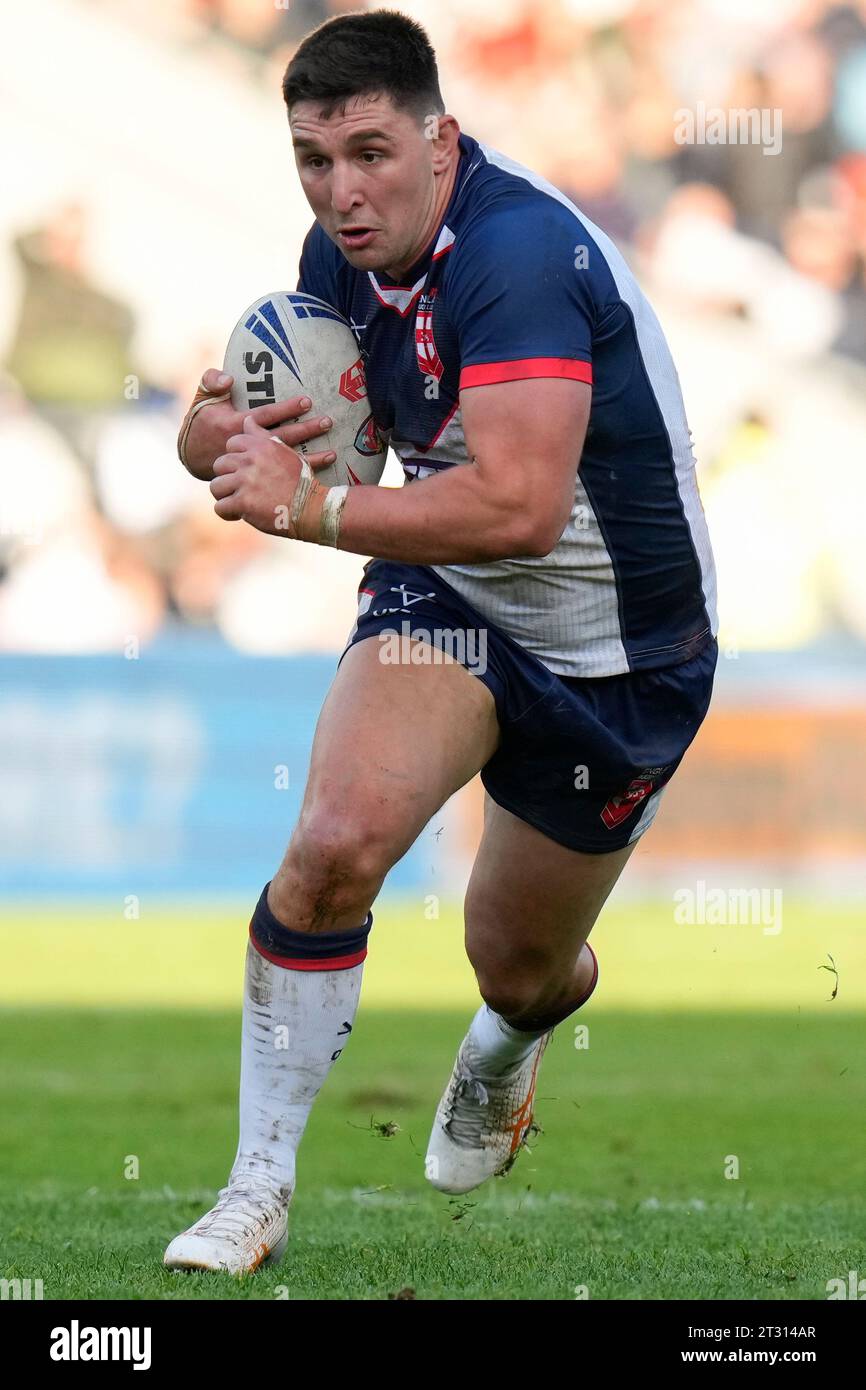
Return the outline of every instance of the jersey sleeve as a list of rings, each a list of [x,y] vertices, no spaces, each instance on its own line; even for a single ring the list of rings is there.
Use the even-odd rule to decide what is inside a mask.
[[[460,356],[460,388],[538,377],[556,377],[592,383],[592,341],[596,312],[579,226],[565,211],[541,198],[537,203],[511,204],[481,218],[456,244],[446,292],[449,313],[457,334]]]

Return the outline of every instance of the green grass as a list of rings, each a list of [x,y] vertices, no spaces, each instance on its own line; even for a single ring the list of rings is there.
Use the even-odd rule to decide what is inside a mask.
[[[654,1012],[658,1010],[790,1012],[797,1009],[837,1012],[866,1010],[866,943],[862,904],[799,900],[786,893],[778,933],[755,925],[676,925],[672,900],[636,901],[614,895],[591,937],[602,963],[598,1000],[604,1008]],[[143,899],[138,920],[126,920],[121,902],[83,908],[60,904],[56,910],[5,907],[0,914],[0,1005],[43,1004],[83,1007],[237,1008],[251,903],[180,906]],[[364,1000],[367,1007],[439,1010],[475,1006],[478,991],[463,949],[463,917],[460,903],[388,894],[377,900],[364,979]],[[823,967],[831,955],[839,971],[837,998],[829,1004],[834,981]]]
[[[582,1285],[592,1299],[824,1299],[827,1280],[866,1269],[864,1106],[866,1102],[863,1017],[820,1004],[814,1007],[759,1013],[607,1010],[592,1002],[585,1012],[590,1046],[578,1052],[569,1025],[560,1028],[545,1058],[536,1115],[544,1130],[508,1176],[462,1199],[450,1200],[426,1188],[422,1157],[433,1111],[467,1021],[467,1011],[362,1007],[354,1035],[319,1099],[301,1150],[288,1253],[281,1266],[240,1282],[228,1276],[182,1275],[161,1269],[163,1246],[208,1206],[235,1156],[238,1011],[28,1008],[0,1014],[2,1145],[0,1149],[0,1277],[42,1278],[45,1298],[384,1298],[406,1287],[423,1299],[571,1299]],[[723,1176],[728,1155],[739,1158],[739,1180]],[[370,1122],[400,1125],[393,1138],[380,1137]],[[139,1161],[137,1180],[122,1176],[131,1154]]]

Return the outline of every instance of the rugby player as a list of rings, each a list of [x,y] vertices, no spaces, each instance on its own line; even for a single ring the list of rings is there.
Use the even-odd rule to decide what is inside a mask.
[[[213,1209],[168,1245],[168,1266],[246,1272],[284,1253],[297,1151],[313,1102],[353,1028],[374,902],[387,875],[447,799],[479,771],[486,792],[483,834],[465,900],[466,948],[483,1000],[469,1027],[432,1124],[425,1175],[443,1193],[464,1193],[511,1166],[530,1128],[539,1063],[553,1029],[590,998],[598,973],[589,933],[707,711],[717,654],[714,569],[678,378],[660,325],[617,249],[565,196],[542,177],[461,131],[442,101],[434,52],[421,26],[395,11],[381,10],[335,17],[308,35],[288,64],[283,88],[299,178],[316,220],[303,245],[298,289],[335,305],[358,334],[374,421],[404,465],[403,488],[324,487],[314,473],[333,456],[292,447],[321,435],[327,424],[298,421],[310,403],[303,397],[237,414],[226,397],[231,381],[210,368],[182,427],[179,449],[189,471],[209,482],[217,514],[297,543],[324,544],[371,557],[360,582],[358,614],[318,721],[302,808],[284,858],[259,898],[250,925],[243,1006],[239,1144],[229,1179]],[[408,661],[382,660],[384,637],[409,630]],[[484,662],[456,659],[441,635],[458,633],[477,655],[483,633]],[[424,645],[444,659],[415,661]]]

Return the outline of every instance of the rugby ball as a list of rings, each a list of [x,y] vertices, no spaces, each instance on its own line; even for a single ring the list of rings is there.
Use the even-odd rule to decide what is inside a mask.
[[[327,415],[334,421],[331,431],[295,446],[300,454],[333,450],[338,454],[335,464],[315,471],[315,478],[326,486],[337,484],[378,484],[385,466],[387,446],[377,430],[368,401],[365,373],[360,347],[348,321],[330,304],[308,294],[281,291],[262,296],[244,312],[231,335],[222,368],[234,378],[230,399],[237,410],[242,411],[305,394],[311,398],[313,408],[298,420]]]

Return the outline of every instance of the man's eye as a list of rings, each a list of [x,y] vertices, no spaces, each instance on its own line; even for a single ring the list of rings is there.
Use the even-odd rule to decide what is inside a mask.
[[[383,156],[381,152],[370,150],[366,150],[362,152],[362,158],[367,161],[369,156],[373,160],[377,160]]]

